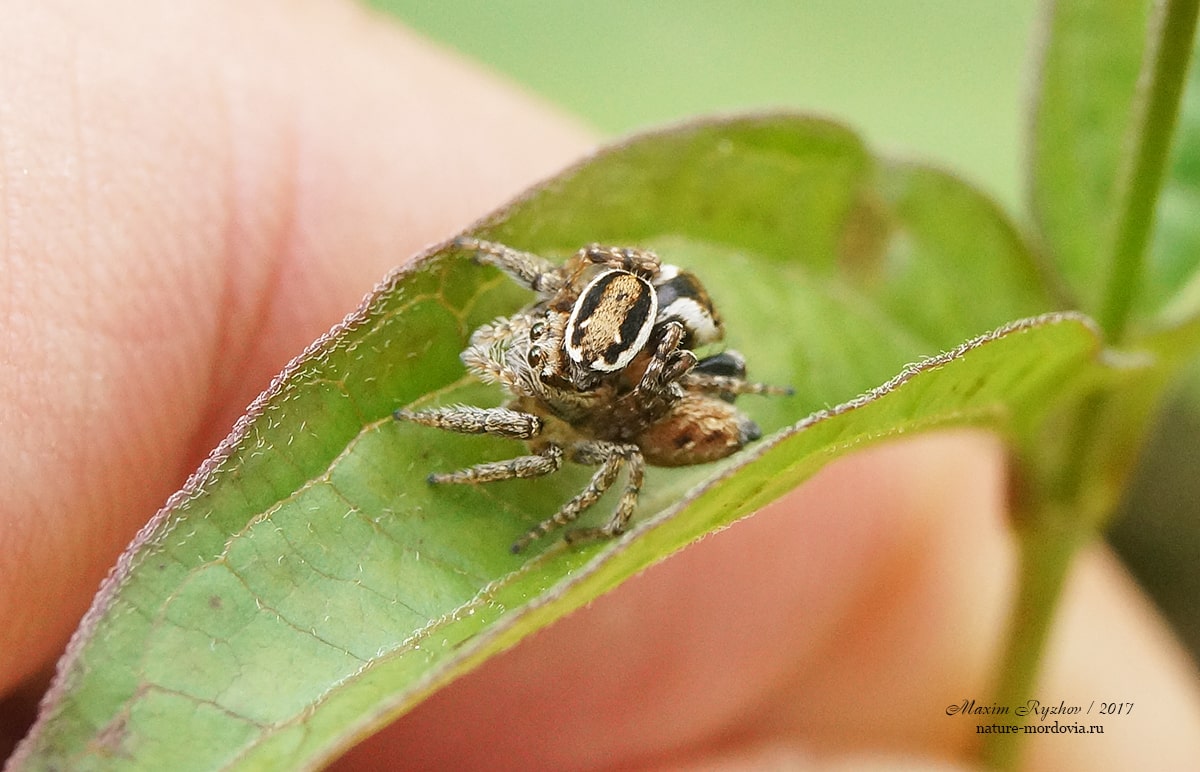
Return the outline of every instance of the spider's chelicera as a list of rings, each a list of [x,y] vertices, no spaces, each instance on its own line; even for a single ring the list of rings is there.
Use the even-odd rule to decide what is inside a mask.
[[[395,418],[460,433],[488,434],[525,440],[531,454],[429,476],[431,483],[479,483],[546,475],[559,470],[564,460],[598,467],[587,486],[553,515],[518,539],[511,550],[519,553],[529,542],[573,521],[613,485],[624,466],[627,480],[613,515],[604,526],[568,531],[567,542],[618,535],[624,531],[638,499],[645,465],[685,466],[723,459],[761,435],[758,425],[732,405],[737,394],[786,394],[789,390],[746,381],[744,357],[731,349],[700,359],[692,350],[723,339],[723,324],[701,282],[691,273],[661,262],[653,251],[593,245],[582,249],[559,267],[536,255],[493,243],[464,237],[457,246],[474,253],[477,262],[495,266],[539,295],[533,303],[511,317],[500,318],[475,330],[460,359],[482,381],[500,384],[511,398],[504,407],[485,408],[463,405],[417,411],[397,410]]]

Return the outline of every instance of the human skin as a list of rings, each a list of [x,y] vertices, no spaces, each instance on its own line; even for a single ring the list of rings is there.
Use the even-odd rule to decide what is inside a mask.
[[[52,3],[12,0],[0,29],[0,444],[0,693],[14,694],[0,718],[8,737],[21,732],[27,707],[117,554],[288,360],[345,314],[394,263],[455,231],[589,149],[592,138],[564,117],[356,6],[333,1]],[[665,561],[443,690],[338,762],[340,768],[660,766],[735,767],[770,761],[823,767],[967,762],[975,749],[974,720],[945,715],[948,704],[985,699],[1014,577],[1014,550],[1006,516],[1004,448],[986,433],[957,432],[884,445],[838,462],[768,510]],[[1195,672],[1149,606],[1107,553],[1092,548],[1073,573],[1038,693],[1050,701],[1135,701],[1135,714],[1107,721],[1104,737],[1037,737],[1027,748],[1031,767],[1124,770],[1152,758],[1160,768],[1200,768],[1200,700]]]

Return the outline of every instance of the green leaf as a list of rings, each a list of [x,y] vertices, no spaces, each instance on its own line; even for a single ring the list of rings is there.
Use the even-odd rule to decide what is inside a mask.
[[[1051,4],[1033,129],[1030,191],[1034,217],[1049,260],[1061,275],[1069,305],[1096,314],[1112,338],[1120,340],[1128,322],[1142,323],[1166,312],[1165,324],[1179,324],[1200,308],[1200,289],[1190,285],[1200,261],[1194,216],[1200,184],[1195,121],[1200,120],[1200,76],[1187,66],[1194,43],[1197,3],[1193,0],[1166,0],[1157,3],[1122,0],[1059,0]],[[1179,111],[1180,91],[1187,93]]]
[[[1200,67],[1195,66],[1196,53],[1193,49],[1193,63],[1180,109],[1179,120],[1170,168],[1159,198],[1156,226],[1145,286],[1148,307],[1163,313],[1163,324],[1178,325],[1200,314],[1200,229],[1197,225],[1197,214],[1200,210]]]
[[[1115,186],[1122,164],[1128,155],[1128,140],[1150,20],[1150,3],[1139,0],[1059,0],[1050,4],[1033,124],[1030,193],[1035,222],[1049,254],[1067,286],[1073,306],[1095,312],[1100,306],[1106,266],[1102,265],[1114,237]]]
[[[425,475],[519,452],[517,443],[445,433],[390,419],[396,407],[458,402],[497,405],[502,395],[467,378],[456,356],[473,328],[526,302],[528,294],[449,248],[434,250],[388,278],[355,314],[292,363],[180,493],[176,494],[124,554],[69,648],[34,731],[19,750],[15,769],[303,768],[318,765],[461,673],[716,527],[722,527],[790,489],[840,454],[890,436],[950,425],[987,425],[1019,438],[1039,416],[1084,386],[1124,376],[1099,360],[1096,330],[1081,316],[1039,313],[1050,307],[1024,244],[992,204],[953,178],[924,167],[876,160],[853,134],[836,124],[793,116],[768,116],[689,126],[633,139],[563,173],[471,230],[473,234],[560,257],[591,241],[651,246],[704,278],[729,327],[729,345],[745,352],[754,378],[797,387],[792,398],[742,398],[744,407],[773,437],[720,464],[649,472],[632,532],[618,540],[571,549],[553,539],[515,557],[507,545],[581,488],[590,471],[573,467],[547,479],[431,489]]]

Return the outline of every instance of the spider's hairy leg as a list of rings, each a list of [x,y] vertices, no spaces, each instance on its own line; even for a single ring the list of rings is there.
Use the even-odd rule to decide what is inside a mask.
[[[689,391],[732,396],[736,395],[749,394],[782,396],[792,396],[795,392],[793,388],[748,381],[738,377],[695,372],[686,373],[679,381],[683,388]]]
[[[746,365],[744,356],[733,349],[701,359],[692,370],[679,379],[681,384],[688,391],[716,394],[730,402],[736,395],[747,394],[786,396],[794,395],[794,389],[746,381]]]
[[[404,420],[435,428],[466,434],[487,434],[518,439],[530,439],[539,435],[544,427],[541,418],[532,414],[506,408],[482,408],[466,405],[459,405],[449,407],[415,411],[400,409],[393,414],[396,420]]]
[[[544,476],[553,473],[561,467],[563,455],[563,449],[558,444],[549,444],[537,454],[520,456],[498,462],[485,462],[452,472],[429,474],[428,481],[434,484],[478,484],[510,479],[520,479]]]
[[[636,274],[646,279],[650,279],[657,275],[661,266],[659,258],[654,252],[635,248],[617,247],[592,244],[581,249],[568,259],[561,269],[565,285],[569,287],[578,283],[593,267],[611,268]]]
[[[685,331],[681,323],[672,320],[664,326],[661,338],[637,388],[640,392],[659,393],[669,384],[679,380],[697,364],[697,357],[691,351],[679,348]]]
[[[599,464],[599,467],[585,488],[549,518],[531,529],[511,546],[513,554],[521,552],[530,543],[556,529],[575,521],[582,512],[594,504],[614,483],[622,466],[629,462],[631,469],[630,483],[626,488],[613,521],[620,515],[626,523],[634,507],[641,484],[643,463],[640,452],[635,446],[596,441],[580,442],[571,451],[571,460],[583,464]],[[612,536],[621,531],[613,531]]]
[[[644,477],[645,462],[641,453],[635,450],[626,457],[627,475],[627,482],[614,513],[607,524],[601,527],[579,529],[568,532],[564,538],[570,545],[596,539],[611,538],[623,533],[635,509]]]
[[[475,261],[482,264],[495,266],[510,276],[518,283],[540,293],[546,294],[555,292],[562,286],[563,278],[558,268],[544,258],[535,254],[514,249],[503,244],[467,237],[459,237],[454,244],[461,249],[473,252]]]
[[[578,255],[581,259],[596,265],[627,271],[637,274],[651,277],[657,274],[661,266],[660,260],[657,254],[649,250],[626,247],[615,247],[592,244],[582,249]]]

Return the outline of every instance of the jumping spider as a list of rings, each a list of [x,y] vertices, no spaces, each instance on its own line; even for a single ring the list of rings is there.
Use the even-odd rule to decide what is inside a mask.
[[[731,404],[737,394],[786,394],[788,390],[745,381],[745,360],[734,350],[699,358],[691,349],[721,340],[725,330],[705,289],[693,274],[660,262],[656,253],[639,249],[591,245],[557,266],[536,255],[491,242],[462,237],[456,246],[475,253],[476,262],[495,266],[539,295],[536,301],[513,316],[498,319],[475,330],[460,357],[470,372],[486,382],[500,384],[511,398],[505,407],[483,408],[463,405],[418,411],[396,410],[395,418],[460,433],[494,435],[525,440],[532,454],[429,476],[430,483],[479,483],[547,475],[558,470],[564,460],[599,467],[585,489],[511,545],[514,553],[558,527],[571,523],[613,485],[623,465],[628,470],[626,483],[612,518],[602,527],[569,531],[567,542],[622,534],[633,512],[643,480],[644,465],[683,466],[721,460],[762,435],[757,425]]]

